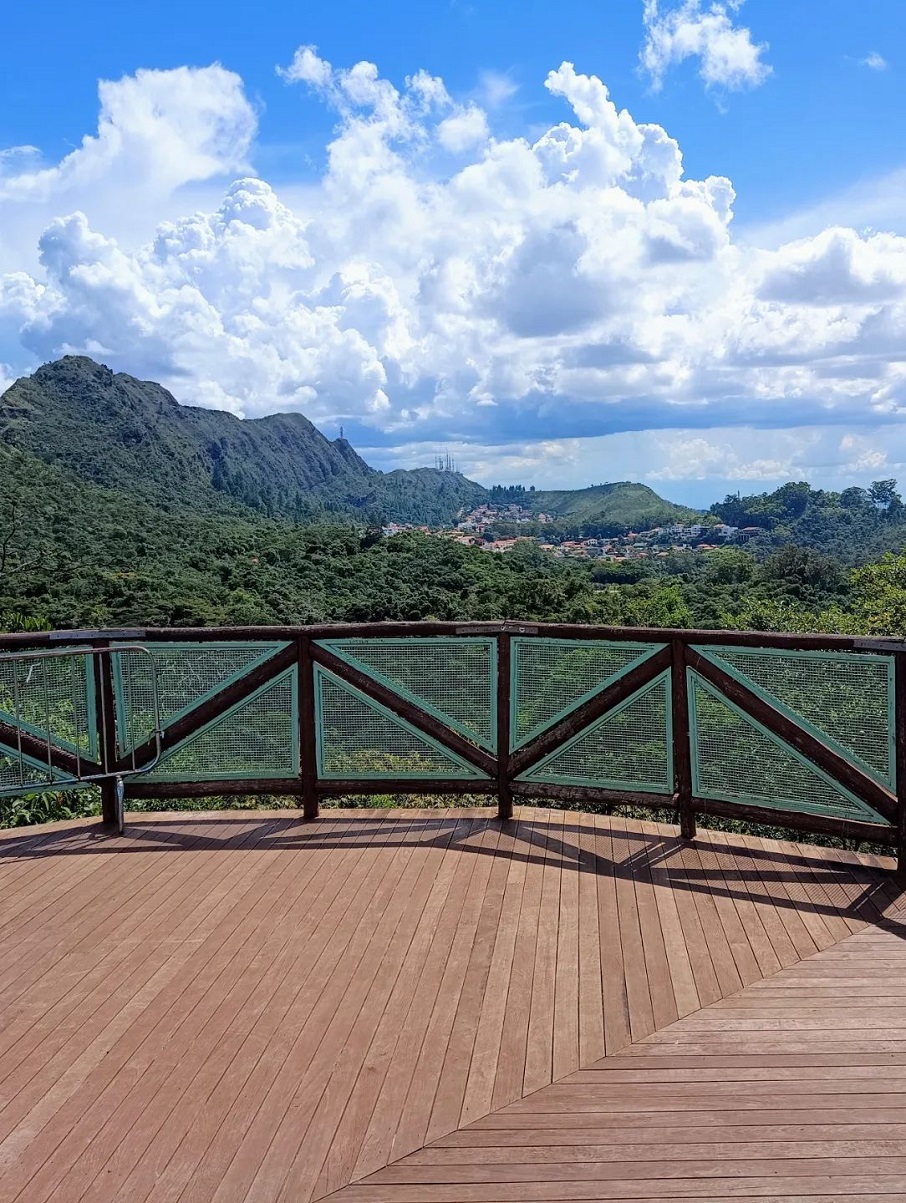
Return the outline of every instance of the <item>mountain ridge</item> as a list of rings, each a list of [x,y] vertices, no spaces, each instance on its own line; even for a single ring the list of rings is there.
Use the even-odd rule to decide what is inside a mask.
[[[432,525],[451,524],[458,514],[489,500],[490,490],[458,473],[427,467],[382,472],[370,466],[343,437],[330,441],[304,414],[294,412],[244,420],[223,411],[182,404],[161,384],[114,371],[88,357],[69,355],[17,380],[0,397],[0,443],[31,455],[86,482],[138,495],[165,509],[184,507],[201,512],[249,509],[271,516],[308,520],[336,513],[374,523],[391,520]],[[692,512],[664,500],[644,485],[625,482],[582,490],[543,491],[522,494],[534,514],[546,510],[564,518],[632,525],[642,519],[681,520]]]

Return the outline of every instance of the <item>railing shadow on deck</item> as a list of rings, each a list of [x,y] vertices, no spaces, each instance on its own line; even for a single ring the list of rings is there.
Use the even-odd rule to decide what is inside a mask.
[[[521,816],[501,826],[489,807],[487,814],[429,816],[396,812],[392,816],[334,817],[327,810],[318,824],[301,824],[297,815],[242,813],[194,816],[185,812],[171,817],[131,814],[127,837],[112,838],[100,824],[4,833],[0,843],[0,862],[78,855],[192,851],[228,851],[241,847],[278,852],[313,848],[324,853],[374,845],[383,849],[430,848],[501,858],[554,869],[611,878],[786,909],[801,909],[882,924],[893,933],[906,935],[906,922],[894,917],[901,905],[906,911],[906,878],[852,859],[840,860],[818,845],[812,853],[799,844],[770,849],[754,847],[728,832],[713,840],[709,829],[700,829],[693,845],[678,835],[619,826],[615,828],[543,820],[536,814]],[[592,840],[612,841],[610,856],[585,845]],[[497,832],[496,840],[484,840],[490,829]],[[851,898],[854,883],[860,892]]]

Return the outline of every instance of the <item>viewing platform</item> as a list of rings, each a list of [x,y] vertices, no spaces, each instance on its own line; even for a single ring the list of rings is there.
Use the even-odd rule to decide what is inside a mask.
[[[100,818],[0,832],[0,1201],[6,1203],[390,1203],[744,1199],[827,1202],[906,1199],[906,644],[886,639],[479,623],[335,627],[55,632],[0,636],[0,795],[100,787]],[[283,794],[296,809],[153,812],[165,799]],[[707,815],[833,839],[827,848],[707,829]],[[395,794],[424,799],[425,809],[388,809]],[[332,801],[371,796],[378,806],[339,810]]]
[[[670,825],[519,806],[505,824],[487,810],[325,811],[315,824],[289,811],[132,815],[122,838],[87,820],[0,835],[0,1194],[9,1203],[299,1202],[332,1196],[339,1202],[717,1199],[903,1200],[906,1181],[906,896],[889,859],[704,830],[689,844]]]

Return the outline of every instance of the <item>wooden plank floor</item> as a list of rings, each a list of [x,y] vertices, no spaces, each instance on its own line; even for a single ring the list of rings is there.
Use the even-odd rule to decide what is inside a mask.
[[[803,1139],[835,1145],[833,1107],[817,1106],[836,1070],[846,1082],[906,1082],[906,1007],[896,914],[903,902],[885,861],[704,831],[693,846],[682,846],[673,827],[525,807],[504,827],[481,811],[336,812],[304,826],[294,812],[135,816],[122,840],[82,823],[0,837],[0,1198],[5,1203],[113,1203],[300,1203],[336,1192],[344,1200],[704,1197],[717,1198],[724,1147],[755,1146],[814,1103]],[[688,1128],[700,1150],[721,1116],[751,1110],[781,1085],[758,1074],[783,1059],[783,1105],[695,1159],[693,1179],[676,1171],[679,1155],[663,1153],[661,1181],[629,1173],[611,1154],[638,1130],[636,1169]],[[869,1093],[848,1089],[840,1141],[868,1139],[853,1113],[870,1120],[890,1166],[906,1166],[906,1122],[887,1087]],[[823,1153],[795,1176],[800,1195],[814,1194],[847,1152]],[[734,1161],[768,1168],[746,1181],[781,1183],[783,1151]],[[872,1153],[870,1184],[891,1178]],[[714,1118],[698,1122],[704,1082]],[[863,1053],[876,1068],[857,1079]],[[585,1135],[563,1143],[562,1129]]]
[[[906,1188],[906,924],[892,919],[718,1002],[627,1048],[437,1141],[332,1197],[338,1203],[439,1203],[443,1201],[690,1200],[745,1199],[832,1201],[904,1200]]]

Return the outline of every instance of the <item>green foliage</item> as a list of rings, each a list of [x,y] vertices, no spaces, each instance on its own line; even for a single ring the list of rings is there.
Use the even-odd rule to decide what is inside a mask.
[[[866,566],[853,574],[855,596],[853,609],[855,622],[859,629],[870,634],[881,634],[906,637],[906,554],[897,555],[887,554],[877,563]]]
[[[174,506],[166,510],[125,492],[84,482],[21,451],[0,446],[0,541],[12,514],[27,513],[27,522],[14,521],[17,553],[0,570],[0,625],[10,630],[89,626],[248,625],[340,621],[517,619],[712,628],[739,627],[767,630],[824,629],[843,632],[906,633],[906,573],[902,556],[890,556],[852,574],[837,557],[797,546],[727,548],[711,553],[686,552],[624,562],[557,560],[528,540],[501,556],[415,532],[384,538],[379,527],[333,521],[304,525],[243,511],[201,512]],[[865,513],[868,523],[885,522],[867,497],[837,511]]]
[[[14,383],[0,398],[0,439],[4,445],[33,456],[83,482],[130,495],[164,510],[249,517],[249,511],[298,523],[329,522],[345,518],[376,525],[388,520],[442,526],[484,501],[519,502],[538,513],[547,511],[596,535],[691,517],[692,512],[665,502],[644,485],[616,484],[569,492],[545,493],[516,486],[488,491],[454,471],[425,468],[379,472],[369,467],[342,437],[330,442],[299,412],[243,421],[227,413],[180,404],[160,385],[114,372],[84,356],[67,356]],[[11,538],[0,544],[0,560],[20,561],[19,528],[5,516],[3,526]]]
[[[707,558],[702,574],[703,581],[710,586],[721,586],[744,585],[750,583],[756,574],[756,564],[751,555],[737,548],[727,548]]]
[[[114,374],[87,359],[69,357],[12,386],[0,403],[0,627],[28,630],[51,626],[236,625],[337,621],[521,619],[665,626],[906,633],[906,527],[894,481],[836,494],[793,482],[769,494],[727,498],[713,507],[708,521],[757,526],[761,534],[743,547],[620,562],[556,560],[528,540],[502,556],[414,533],[384,539],[380,529],[382,511],[430,523],[489,494],[451,471],[373,473],[342,439],[330,443],[297,414],[241,423],[229,415],[181,407],[161,387]],[[570,492],[531,491],[519,486],[491,489],[492,499],[555,515],[557,522],[593,532],[692,518],[643,486],[623,483]],[[846,565],[864,563],[874,552],[876,562],[852,574]]]
[[[653,569],[650,561],[645,559],[638,559],[633,561],[602,561],[594,564],[591,570],[592,580],[602,585],[629,585],[634,584],[653,574]]]
[[[760,579],[772,592],[773,596],[782,597],[803,606],[816,606],[824,602],[845,597],[849,590],[848,576],[842,565],[833,558],[807,548],[788,545],[768,556],[760,566],[757,573]]]
[[[369,467],[343,438],[330,442],[302,414],[290,413],[243,421],[227,413],[179,404],[162,386],[113,372],[86,357],[67,356],[18,381],[0,397],[0,437],[5,445],[27,453],[87,483],[126,493],[165,509],[187,509],[197,513],[239,513],[252,510],[269,517],[280,516],[302,523],[344,515],[371,522],[389,518],[410,522],[439,523],[449,521],[464,507],[476,505],[487,495],[484,489],[458,474],[429,468],[383,474]],[[0,569],[6,556],[17,559],[18,531],[8,547],[0,542]]]
[[[167,512],[126,493],[83,482],[18,450],[0,447],[0,501],[27,507],[30,517],[21,535],[24,560],[0,574],[0,611],[17,630],[33,626],[250,625],[328,621],[527,618],[540,620],[593,621],[598,617],[596,593],[585,565],[555,560],[529,543],[502,557],[415,532],[384,539],[377,528],[327,523],[304,526],[252,514],[204,513],[175,508]]]
[[[687,601],[682,583],[649,577],[633,587],[605,586],[600,595],[599,606],[602,617],[598,620],[611,625],[638,627],[655,627],[688,628],[694,626],[693,613]]]
[[[513,499],[536,514],[543,513],[558,519],[554,528],[579,537],[606,537],[668,524],[694,522],[698,516],[693,510],[666,501],[647,486],[630,482],[618,482],[576,490],[523,492]]]
[[[854,486],[838,492],[811,489],[805,482],[789,483],[771,493],[747,496],[731,495],[711,506],[711,514],[730,524],[756,531],[747,546],[760,556],[779,546],[791,544],[812,549],[832,556],[846,565],[858,565],[879,557],[888,551],[900,552],[906,544],[906,509],[896,491],[897,482],[893,479],[875,482],[866,490]]]
[[[74,790],[35,793],[12,797],[0,797],[0,829],[17,827],[49,822],[99,816],[101,812],[100,793],[95,789]]]

